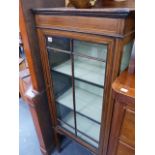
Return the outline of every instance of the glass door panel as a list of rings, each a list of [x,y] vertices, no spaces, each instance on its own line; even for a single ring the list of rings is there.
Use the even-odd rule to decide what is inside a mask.
[[[100,130],[101,119],[103,103],[104,85],[106,64],[107,54],[107,45],[103,44],[99,44],[90,42],[76,40],[58,37],[52,37],[48,36],[46,39],[47,43],[47,49],[52,78],[55,101],[57,108],[57,113],[58,121],[61,127],[65,129],[74,134],[79,138],[93,146],[97,148],[98,147]]]
[[[98,147],[99,139],[100,129],[100,125],[97,123],[93,121],[86,117],[84,117],[78,114],[76,114],[77,120],[77,136],[86,142],[93,146],[97,148]]]
[[[70,51],[70,39],[65,38],[61,37],[62,38],[58,37],[54,36],[54,37],[49,36],[47,37],[46,38],[47,47],[50,47],[54,49],[54,48],[57,49]]]
[[[101,60],[102,60],[106,61],[107,51],[107,46],[103,44],[100,44],[89,42],[77,40],[74,40],[73,43],[74,53],[77,54],[81,55],[82,56],[86,56],[94,58]]]
[[[73,92],[72,81],[72,77],[65,74],[62,72],[68,72],[70,76],[71,74],[71,55],[66,53],[63,53],[55,51],[52,49],[48,49],[48,53],[49,61],[51,72],[53,84],[53,88],[54,92],[55,101],[57,108],[58,121],[61,127],[62,127],[71,132],[75,134],[75,120],[73,119],[71,119],[71,117],[73,113],[74,106],[73,105]],[[61,72],[56,69],[57,68],[63,64],[64,64],[67,63],[67,67],[66,68],[64,67]],[[74,118],[73,116],[72,118]]]
[[[78,113],[87,117],[91,120],[99,124],[100,123],[101,123],[102,104],[103,98],[103,88],[98,87],[78,80],[75,80],[75,93],[76,109],[77,113]]]
[[[75,78],[83,80],[103,87],[104,85],[105,70],[105,66],[106,66],[105,62],[98,61],[91,59],[86,58],[79,56],[74,55],[74,70]]]
[[[74,63],[74,74],[75,96],[76,113],[77,129],[77,136],[91,145],[97,148],[98,147],[100,130],[101,119],[103,103],[104,84],[105,76],[106,63],[107,53],[107,45],[101,44],[92,43],[75,40],[73,41],[74,45],[73,47]]]

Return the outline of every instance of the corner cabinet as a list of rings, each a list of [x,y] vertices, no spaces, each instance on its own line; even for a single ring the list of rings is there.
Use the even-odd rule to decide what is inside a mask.
[[[58,148],[61,145],[59,135],[65,135],[76,141],[95,154],[100,155],[106,155],[109,138],[113,107],[112,90],[111,85],[117,75],[128,67],[129,61],[131,55],[132,45],[134,37],[134,10],[126,9],[68,9],[63,8],[51,9],[43,9],[33,9],[39,41],[40,51],[43,69],[44,79],[46,84],[46,88],[53,126],[55,133],[55,143]]]

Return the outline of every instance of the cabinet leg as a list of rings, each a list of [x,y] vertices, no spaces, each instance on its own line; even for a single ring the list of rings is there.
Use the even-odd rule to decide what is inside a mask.
[[[61,152],[61,145],[60,140],[60,136],[57,132],[55,135],[56,144],[56,148],[59,153]]]

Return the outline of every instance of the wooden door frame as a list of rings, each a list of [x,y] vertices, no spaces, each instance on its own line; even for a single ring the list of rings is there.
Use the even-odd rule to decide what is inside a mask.
[[[115,48],[115,44],[116,42],[114,38],[90,34],[80,33],[75,32],[59,31],[61,30],[44,29],[38,28],[37,30],[39,39],[40,51],[45,81],[46,85],[47,93],[49,104],[50,109],[51,113],[51,118],[54,123],[53,125],[56,127],[57,125],[56,106],[54,99],[52,81],[51,77],[49,73],[50,70],[49,70],[48,55],[46,47],[46,43],[45,36],[49,36],[50,35],[64,37],[68,38],[77,39],[85,41],[90,41],[96,43],[103,43],[108,45],[108,52],[106,69],[104,95],[104,102],[102,111],[104,110],[104,112],[102,115],[101,127],[100,134],[99,148],[97,154],[101,154],[101,151],[104,146],[102,145],[108,145],[108,141],[109,137],[106,130],[105,129],[105,125],[103,128],[103,124],[110,124],[111,122],[110,120],[109,122],[110,117],[108,117],[109,119],[106,119],[107,113],[110,112],[105,110],[104,109],[108,109],[108,105],[110,101],[108,96],[109,96],[111,89],[110,89],[112,81],[114,80],[114,75],[116,78],[116,74],[112,74],[113,70],[114,62],[116,62],[118,58],[115,54],[114,52]],[[117,63],[114,68],[119,68],[119,63]],[[60,145],[58,141],[60,141],[56,137],[57,145]],[[116,60],[113,62],[114,57]],[[55,136],[57,137],[56,134],[55,132]],[[107,122],[105,123],[105,121],[109,121]],[[105,141],[106,139],[106,143]]]

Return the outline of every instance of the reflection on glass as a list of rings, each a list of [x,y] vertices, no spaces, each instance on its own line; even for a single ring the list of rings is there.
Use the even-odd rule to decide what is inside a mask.
[[[77,112],[81,113],[82,114],[96,122],[100,123],[101,121],[102,106],[103,96],[103,88],[100,88],[90,84],[76,80],[75,81],[75,96],[76,108]]]
[[[76,78],[80,78],[81,79],[92,83],[95,84],[102,86],[104,85],[105,69],[106,64],[103,62],[98,61],[90,59],[85,58],[78,56],[74,56],[74,73]]]
[[[106,61],[107,51],[107,46],[103,44],[99,44],[87,42],[83,41],[75,40],[73,42],[74,52],[75,54],[78,53],[88,56],[101,59],[105,61]]]
[[[89,119],[78,114],[76,114],[77,122],[77,136],[93,146],[97,148],[98,146],[99,139],[100,129],[100,125],[94,122]]]
[[[124,46],[123,51],[121,63],[120,69],[121,73],[123,71],[128,67],[131,55],[133,42],[134,41],[130,42]]]
[[[61,37],[53,37],[49,36],[45,39],[47,40],[46,43],[47,41],[47,46],[50,47],[51,47],[64,50],[68,50],[69,52],[70,48],[70,39],[65,38]]]
[[[62,53],[60,52],[56,52],[52,50],[48,50],[49,52],[49,62],[51,67],[52,65],[52,70],[56,71],[60,73],[66,74],[71,76],[72,75],[71,70],[71,59],[70,54]]]
[[[55,52],[52,50],[48,50],[49,63],[51,68],[51,72],[53,84],[53,88],[55,97],[55,101],[57,106],[57,113],[60,124],[62,127],[74,133],[75,135],[75,129],[74,131],[75,125],[74,119],[70,120],[69,121],[69,117],[73,109],[73,100],[72,87],[72,83],[71,76],[69,76],[64,75],[63,73],[57,72],[56,68],[61,65],[69,61],[70,62],[70,54]],[[68,63],[68,68],[65,68],[70,75],[71,75],[71,64],[72,63]],[[69,107],[71,108],[68,108]]]
[[[99,138],[100,128],[101,116],[102,110],[103,92],[103,88],[100,88],[87,83],[76,80],[75,81],[75,96],[76,108],[77,114],[76,112],[77,124],[77,136],[90,144],[96,147],[98,147]]]

